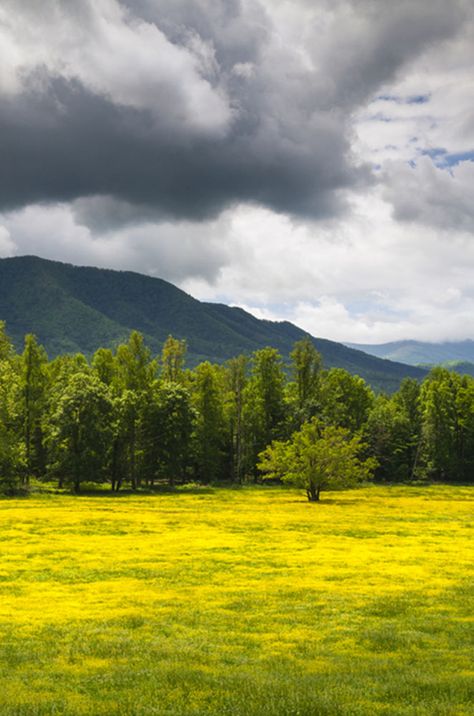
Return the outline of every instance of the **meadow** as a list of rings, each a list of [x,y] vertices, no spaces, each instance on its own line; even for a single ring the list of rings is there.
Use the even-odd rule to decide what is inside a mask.
[[[325,493],[320,504],[310,504],[301,492],[277,487],[185,490],[153,495],[42,496],[0,501],[0,713],[4,716],[60,714],[201,716],[375,716],[458,716],[474,714],[473,616],[474,490],[465,486],[373,486],[353,491]]]

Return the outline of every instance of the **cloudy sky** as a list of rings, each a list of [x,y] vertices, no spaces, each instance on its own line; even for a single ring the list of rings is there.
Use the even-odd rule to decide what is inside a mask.
[[[242,306],[261,317],[291,320],[315,335],[342,341],[379,342],[402,339],[453,340],[474,337],[474,0],[106,0],[0,0],[0,256],[32,254],[78,264],[139,271],[170,280],[196,297]]]

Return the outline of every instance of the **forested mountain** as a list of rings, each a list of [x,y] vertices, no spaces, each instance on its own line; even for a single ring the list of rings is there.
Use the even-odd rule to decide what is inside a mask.
[[[6,320],[8,332],[17,348],[21,348],[25,333],[34,333],[52,357],[65,352],[82,352],[89,356],[100,346],[113,347],[127,339],[132,329],[140,331],[153,352],[158,353],[168,335],[187,340],[189,364],[195,365],[201,361],[221,362],[242,353],[249,353],[265,346],[275,346],[286,359],[295,342],[308,334],[291,323],[260,320],[241,309],[218,304],[201,302],[164,280],[135,273],[76,266],[26,256],[0,260],[0,320]],[[313,342],[321,354],[326,367],[341,367],[364,378],[377,388],[395,390],[403,377],[421,378],[426,374],[424,370],[380,359],[338,343],[314,337]]]
[[[455,371],[461,375],[468,375],[474,377],[474,362],[462,361],[456,361],[446,361],[441,364],[446,369]]]
[[[413,366],[422,364],[437,365],[445,365],[457,370],[464,367],[453,365],[457,363],[474,363],[474,340],[468,340],[457,342],[429,343],[412,340],[407,340],[376,345],[372,344],[346,344],[351,348],[363,351],[371,355],[385,359],[402,362]]]

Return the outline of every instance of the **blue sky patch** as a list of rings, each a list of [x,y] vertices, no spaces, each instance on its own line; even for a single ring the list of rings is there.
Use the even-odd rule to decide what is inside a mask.
[[[390,102],[397,104],[405,104],[409,105],[418,104],[425,104],[429,102],[431,98],[431,94],[418,94],[405,97],[397,95],[383,94],[375,97],[375,101],[379,101]]]
[[[409,97],[405,100],[406,104],[424,104],[429,102],[430,98],[430,94],[421,94],[419,95],[414,95]]]
[[[394,95],[380,95],[375,97],[375,101],[382,101],[399,103],[401,101],[401,97]]]
[[[370,122],[371,121],[378,121],[382,122],[389,123],[393,121],[393,119],[379,112],[369,117]]]
[[[426,149],[420,150],[421,154],[430,157],[435,165],[439,168],[444,168],[448,169],[466,161],[474,161],[474,150],[464,152],[450,153],[444,148],[433,148],[431,149]]]

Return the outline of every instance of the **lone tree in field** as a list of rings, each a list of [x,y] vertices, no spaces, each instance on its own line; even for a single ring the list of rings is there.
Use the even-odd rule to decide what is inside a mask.
[[[259,469],[270,478],[279,478],[283,481],[306,490],[309,501],[319,501],[321,490],[335,489],[355,487],[358,483],[371,479],[376,462],[372,457],[364,460],[359,457],[363,446],[359,437],[351,437],[350,432],[342,427],[326,426],[314,418],[311,422],[305,423],[299,431],[294,434],[291,440],[285,442],[275,441],[260,454]]]

